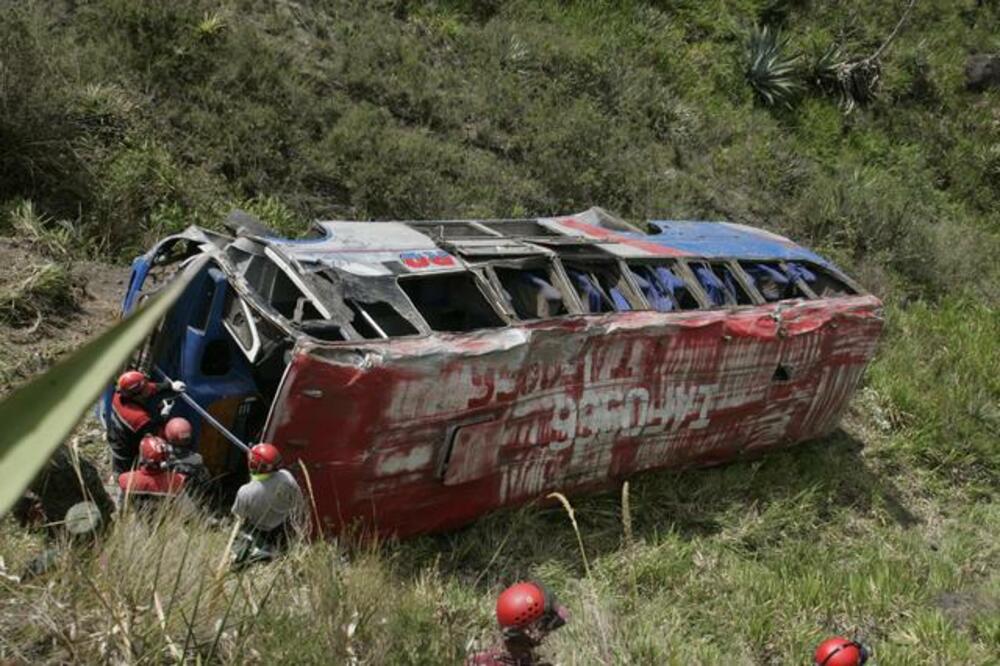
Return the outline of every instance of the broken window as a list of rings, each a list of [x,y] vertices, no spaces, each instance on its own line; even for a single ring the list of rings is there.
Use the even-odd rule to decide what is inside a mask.
[[[566,314],[567,310],[562,293],[555,287],[548,271],[541,268],[529,269],[497,266],[494,270],[504,296],[520,320],[531,320],[542,319]]]
[[[357,302],[352,300],[345,300],[345,302],[354,315],[351,324],[360,336],[366,339],[380,339],[418,334],[417,329],[390,305],[382,302],[370,303]]]
[[[781,300],[799,298],[806,298],[807,296],[799,287],[794,276],[784,270],[779,262],[748,262],[741,262],[741,265],[758,291],[767,302],[773,302]]]
[[[613,264],[604,264],[586,265],[579,263],[567,263],[566,271],[573,286],[576,290],[587,313],[600,313],[632,310],[634,305],[628,300],[626,283],[617,265]]]
[[[817,265],[797,262],[787,262],[786,265],[790,274],[804,281],[819,298],[828,298],[855,295],[857,291],[826,268]]]
[[[215,298],[217,279],[222,277],[222,272],[215,268],[211,268],[208,272],[208,277],[204,279],[201,288],[201,294],[198,298],[195,314],[191,320],[190,326],[195,329],[204,332],[209,325],[212,306]]]
[[[711,305],[716,307],[753,304],[753,299],[740,282],[737,277],[727,265],[721,263],[713,264],[699,262],[691,265],[694,273],[710,301]]]
[[[504,322],[485,297],[472,273],[462,272],[418,276],[399,280],[399,284],[433,331],[459,332],[504,326]]]
[[[299,301],[304,298],[302,291],[293,283],[283,271],[278,270],[275,275],[269,299],[270,304],[283,316],[288,319],[294,319]],[[300,320],[302,315],[300,310]]]
[[[252,288],[279,313],[287,319],[295,321],[323,318],[302,291],[281,268],[268,258],[258,255],[251,258],[247,265],[244,276]]]
[[[227,293],[224,309],[224,326],[250,361],[254,361],[256,356],[260,349],[260,342],[255,323],[256,316],[249,307],[231,288]]]
[[[677,310],[699,309],[699,304],[684,281],[672,267],[638,264],[629,266],[633,276],[649,303],[652,309],[662,312]]]

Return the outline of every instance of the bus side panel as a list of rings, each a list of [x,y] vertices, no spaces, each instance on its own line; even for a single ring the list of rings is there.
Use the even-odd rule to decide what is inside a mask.
[[[350,345],[305,346],[297,349],[266,428],[266,435],[307,466],[319,513],[331,532],[359,522],[366,530],[402,536],[456,527],[494,509],[533,500],[553,491],[574,492],[610,485],[630,474],[647,469],[712,464],[823,435],[835,427],[877,345],[882,326],[881,305],[873,296],[863,296],[819,301],[797,301],[737,310],[681,313],[634,312],[594,317],[567,317],[499,331]]]

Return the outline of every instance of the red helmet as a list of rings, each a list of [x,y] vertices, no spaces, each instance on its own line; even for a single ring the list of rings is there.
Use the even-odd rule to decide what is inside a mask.
[[[817,648],[814,654],[814,666],[861,666],[867,662],[868,656],[866,648],[859,643],[840,636],[834,636],[822,642]]]
[[[541,618],[545,612],[546,603],[544,591],[536,584],[528,582],[521,582],[509,587],[501,593],[497,600],[496,611],[500,626],[504,628],[522,628]]]
[[[124,395],[129,396],[139,395],[145,388],[148,380],[141,371],[131,370],[124,373],[118,378],[117,385],[118,391]]]
[[[168,420],[164,427],[164,437],[170,445],[183,448],[187,448],[191,445],[192,433],[193,431],[191,423],[186,419],[182,417],[175,417]]]
[[[169,452],[169,448],[165,441],[159,437],[152,435],[146,435],[142,440],[140,444],[140,464],[149,467],[157,467],[168,461]]]
[[[249,468],[252,473],[266,473],[271,472],[281,464],[282,459],[281,454],[277,447],[270,443],[260,443],[253,446],[248,453],[248,460]]]

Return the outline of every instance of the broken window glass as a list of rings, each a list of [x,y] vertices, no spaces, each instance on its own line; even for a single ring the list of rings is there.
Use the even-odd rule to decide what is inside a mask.
[[[691,293],[687,285],[672,268],[665,266],[645,265],[629,265],[632,274],[653,310],[664,312],[679,310],[699,309],[699,304],[697,300]]]
[[[399,284],[433,331],[460,332],[504,326],[504,321],[487,300],[477,283],[473,274],[464,272],[430,275],[400,279]]]
[[[262,255],[254,255],[249,258],[243,275],[251,287],[265,298],[269,294],[271,281],[273,281],[273,273],[278,269],[272,262]]]
[[[567,310],[562,294],[553,284],[548,271],[540,268],[533,269],[502,267],[498,266],[494,270],[503,292],[504,296],[520,320],[531,320],[542,319],[566,314]]]
[[[774,262],[741,262],[741,266],[750,278],[752,283],[767,302],[773,302],[781,300],[807,297],[798,286],[794,277],[782,269],[780,263]]]
[[[730,268],[724,264],[711,264],[698,262],[692,265],[695,274],[711,303],[715,307],[753,304],[752,298],[744,288]]]
[[[587,313],[600,313],[632,310],[634,305],[628,299],[624,280],[617,266],[612,264],[587,266],[583,264],[572,263],[566,265],[566,270],[572,284],[576,290]]]

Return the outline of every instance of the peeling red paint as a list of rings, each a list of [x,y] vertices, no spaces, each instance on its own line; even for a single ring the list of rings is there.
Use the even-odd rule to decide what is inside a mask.
[[[657,243],[643,240],[612,231],[608,229],[584,222],[572,217],[566,217],[556,220],[563,226],[581,232],[594,239],[613,242],[641,250],[653,256],[661,256],[672,257],[687,256],[689,253]]]
[[[814,438],[833,430],[874,353],[883,324],[880,301],[870,295],[713,311],[666,313],[640,311],[601,316],[574,316],[486,332],[362,343],[308,344],[298,347],[279,393],[266,436],[280,445],[294,440],[298,446],[288,454],[306,463],[319,512],[329,532],[357,523],[380,534],[404,536],[456,527],[498,507],[520,504],[555,490],[565,493],[608,486],[630,474],[647,469],[720,463],[753,452]],[[320,399],[303,395],[318,386],[324,390]]]

